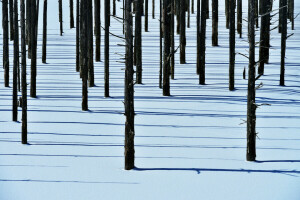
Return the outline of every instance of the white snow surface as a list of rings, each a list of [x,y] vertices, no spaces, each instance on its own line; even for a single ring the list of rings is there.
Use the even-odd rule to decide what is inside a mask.
[[[152,1],[149,1],[149,32],[143,32],[143,85],[135,85],[135,160],[136,170],[124,171],[124,126],[125,122],[123,101],[124,91],[124,64],[118,62],[124,52],[123,41],[116,37],[110,36],[110,98],[104,98],[104,62],[95,62],[95,82],[97,86],[89,89],[89,112],[81,111],[81,80],[75,69],[75,29],[69,29],[69,12],[68,1],[64,1],[64,35],[59,37],[58,10],[57,1],[49,1],[47,64],[41,64],[42,11],[43,0],[40,5],[40,20],[38,50],[37,99],[28,98],[28,145],[21,145],[21,109],[19,108],[19,122],[12,122],[12,87],[5,88],[3,81],[3,67],[0,70],[0,200],[48,200],[139,199],[151,199],[260,200],[300,200],[300,89],[299,85],[300,75],[300,22],[298,17],[295,21],[295,30],[288,29],[288,34],[295,33],[287,40],[286,63],[286,87],[279,86],[280,59],[280,35],[277,30],[272,31],[271,38],[270,63],[265,66],[265,76],[261,77],[257,83],[263,82],[263,87],[257,91],[257,103],[272,106],[261,106],[257,111],[257,162],[246,162],[246,120],[247,81],[242,78],[243,69],[247,66],[247,59],[240,55],[236,55],[235,77],[236,91],[228,91],[229,51],[229,31],[225,28],[224,1],[219,1],[219,47],[211,47],[211,18],[207,20],[206,77],[206,85],[199,85],[196,73],[196,13],[191,15],[191,28],[187,28],[187,64],[179,64],[179,53],[176,54],[175,80],[171,80],[171,97],[162,97],[162,90],[158,88],[159,66],[159,1],[156,0],[156,18],[152,19],[151,13]],[[243,38],[236,37],[236,51],[247,55],[248,50],[246,21],[243,21]],[[112,17],[110,32],[122,36],[122,25]],[[12,78],[13,44],[10,41],[10,73]],[[117,2],[117,15],[122,17],[122,2]],[[247,1],[243,1],[243,18],[247,19]],[[295,15],[300,12],[300,0],[295,0]],[[27,78],[30,85],[30,60],[28,60]],[[104,57],[104,36],[102,31],[102,60]],[[274,16],[272,28],[278,25]],[[278,0],[274,4],[274,9],[278,8]],[[3,49],[1,44],[1,66]],[[178,44],[178,35],[176,35],[176,47]],[[3,37],[1,28],[0,43]],[[259,41],[259,28],[256,40]],[[102,15],[104,5],[102,0]]]

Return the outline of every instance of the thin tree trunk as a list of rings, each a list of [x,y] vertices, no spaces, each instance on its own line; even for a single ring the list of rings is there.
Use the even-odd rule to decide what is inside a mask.
[[[255,8],[255,0],[249,0],[248,17],[248,25],[249,35],[248,33],[249,41],[249,60],[248,85],[247,108],[247,153],[246,155],[247,161],[255,161],[256,157],[256,115],[255,92],[255,13],[253,12]]]
[[[171,79],[174,79],[175,73],[175,32],[174,34],[175,28],[175,0],[171,0],[171,35],[170,33],[171,37],[171,66],[170,64],[171,70],[170,69],[171,74]]]
[[[187,0],[188,4],[187,8],[188,10],[188,15],[187,28],[190,28],[190,0]]]
[[[93,54],[93,13],[92,0],[88,0],[88,29],[85,31],[88,31],[88,75],[89,87],[93,87],[95,86],[94,81],[94,71]]]
[[[8,17],[8,1],[6,0],[2,0],[2,15],[3,19],[2,23],[3,31],[3,59],[4,77],[4,85],[5,87],[9,87],[9,36]]]
[[[19,15],[18,12],[19,8],[18,6],[18,0],[14,0],[17,1],[17,2],[13,2],[15,3],[17,7],[13,9],[15,13],[16,11],[17,15],[14,13],[14,20],[17,20],[18,22],[18,23],[13,22],[15,23],[13,24],[18,26],[14,27],[14,32],[16,33],[14,33],[16,37],[14,38],[14,42],[16,42],[17,49],[16,50],[18,56],[17,57],[17,89],[20,93],[21,89],[21,85],[20,70],[20,58],[19,60],[20,56],[19,45],[20,44],[19,37],[19,22],[18,15]]]
[[[14,0],[9,0],[9,7],[10,21],[9,20],[10,24],[10,40],[13,41],[14,39],[14,12],[13,14],[14,10]]]
[[[130,170],[134,168],[134,160],[135,156],[134,143],[134,137],[135,133],[134,128],[134,93],[133,72],[134,74],[133,67],[133,59],[132,61],[133,55],[132,26],[133,26],[132,22],[131,5],[131,0],[126,0],[125,19],[125,27],[126,49],[126,58],[125,81],[125,93],[124,97],[125,113],[126,118],[125,127],[125,164],[125,170]]]
[[[74,28],[74,15],[73,12],[74,14],[73,9],[74,6],[73,5],[73,0],[71,0],[69,1],[70,7],[70,27],[71,29]]]
[[[155,19],[155,0],[152,0],[152,19]]]
[[[164,24],[164,54],[163,73],[163,96],[170,96],[170,55],[171,39],[170,35],[171,23],[171,16],[170,18],[171,10],[171,0],[164,0]],[[183,26],[185,26],[184,23]]]
[[[206,4],[206,19],[209,19],[209,0],[205,0],[207,1]]]
[[[136,68],[136,83],[138,84],[142,84],[142,30],[142,21],[141,16],[143,7],[142,6],[142,0],[137,0],[136,2],[136,6],[135,25],[135,43],[134,52]]]
[[[200,47],[199,52],[200,56],[199,69],[199,84],[204,85],[205,83],[205,52],[206,44],[205,46],[206,28],[206,15],[207,11],[206,10],[207,6],[206,5],[207,1],[205,0],[201,0],[201,22],[200,39]]]
[[[101,31],[100,26],[100,0],[95,0],[94,3],[94,10],[95,16],[94,14],[95,20],[95,30],[96,44],[96,48],[95,52],[96,62],[100,62],[100,32]]]
[[[162,88],[162,36],[163,38],[162,33],[162,0],[160,0],[160,18],[159,22],[160,28],[160,61],[159,76],[159,88]]]
[[[226,29],[229,29],[229,0],[225,0],[225,9],[226,23]]]
[[[21,0],[21,25],[21,48],[22,56],[21,54],[22,66],[22,135],[21,140],[22,138],[22,144],[27,144],[27,90],[26,71],[26,41],[25,34],[26,36],[25,27],[25,7],[24,0]],[[44,0],[46,1],[48,0]]]
[[[271,9],[272,3],[274,1],[270,0],[266,0],[267,2],[267,10],[268,14],[266,16],[267,27],[266,30],[267,28],[266,41],[265,56],[265,63],[269,63],[269,57],[270,41],[270,24],[271,26],[270,18],[271,20],[270,16],[270,12],[272,8]]]
[[[258,19],[259,12],[259,8],[258,3],[259,5],[258,1],[260,0],[255,0],[255,20],[256,28],[260,27],[259,26]]]
[[[123,34],[125,34],[125,0],[121,0],[123,1],[123,10],[122,8],[123,14]],[[100,3],[101,5],[101,0]]]
[[[285,85],[285,63],[286,47],[287,29],[287,0],[282,0],[283,7],[282,10],[282,20],[281,25],[282,23],[281,36],[281,60],[280,77],[280,85],[283,86]]]
[[[281,33],[282,26],[282,22],[283,8],[282,10],[283,4],[283,0],[279,0],[279,17],[278,24],[279,22],[278,27],[278,32]]]
[[[185,0],[180,0],[180,64],[185,64],[186,62],[185,51],[186,45],[185,22],[186,21],[185,18]]]
[[[44,5],[43,20],[43,39],[42,54],[42,63],[46,63],[46,58],[47,42],[47,0],[44,0]]]
[[[212,46],[218,46],[218,0],[212,0]]]
[[[196,66],[196,71],[199,76],[200,72],[200,0],[197,0],[197,17],[196,21],[197,25],[196,37],[197,41],[197,51]]]
[[[28,58],[31,59],[31,44],[32,46],[31,37],[32,39],[31,32],[32,28],[31,27],[32,24],[31,19],[32,14],[31,12],[32,4],[32,0],[27,0],[26,16],[27,14],[26,21],[27,34],[28,50]]]
[[[241,39],[242,36],[242,0],[237,0],[237,31],[240,36]],[[260,0],[260,2],[262,1],[264,0]]]
[[[13,19],[14,25],[14,56],[13,75],[13,103],[12,101],[13,107],[13,121],[17,121],[18,119],[18,108],[17,83],[17,68],[19,56],[18,53],[18,41],[17,43],[18,37],[18,31],[15,30],[18,29],[18,1],[14,1],[14,21]]]
[[[234,76],[235,58],[235,0],[229,0],[230,4],[230,36],[229,40],[230,52],[230,56],[229,73],[229,90],[232,91],[234,90]]]
[[[264,15],[268,12],[267,3],[268,0],[261,0],[261,21],[260,36],[260,40],[259,57],[259,61],[258,74],[263,75],[264,73],[264,65],[266,62],[266,58],[267,40],[267,35],[269,34],[268,30],[268,26],[267,15]]]
[[[193,15],[194,13],[194,0],[191,0],[191,5],[192,3],[191,7],[191,11]]]
[[[107,97],[109,97],[109,34],[110,16],[110,0],[105,0],[105,73],[104,82],[105,92],[104,96]]]
[[[88,59],[88,30],[87,32],[88,26],[88,1],[90,0],[81,0],[80,7],[80,14],[81,12],[80,19],[81,26],[80,31],[80,59],[82,78],[82,110],[87,112],[88,108]]]
[[[76,7],[76,71],[79,72],[80,70],[80,2],[81,1],[77,0]]]
[[[62,0],[58,0],[59,6],[59,16],[60,30],[60,34],[62,37],[63,33],[63,15],[62,11],[63,13],[62,6]]]
[[[36,8],[36,2],[34,1],[32,1],[31,8],[31,23],[30,28],[31,26],[31,40],[30,38],[31,44],[31,73],[30,96],[34,98],[36,98],[36,79],[37,73],[36,60],[37,52],[36,54],[37,46],[37,39],[36,35],[37,31],[36,32],[37,26],[37,22],[36,24],[37,19],[36,14],[37,9]]]
[[[117,15],[116,14],[116,0],[113,0],[113,16]]]
[[[145,0],[145,25],[144,23],[145,28],[145,32],[148,32],[148,0]]]
[[[175,0],[175,9],[177,24],[176,33],[179,34],[180,34],[180,27],[181,11],[181,6],[180,8],[181,2],[180,4],[181,0]]]

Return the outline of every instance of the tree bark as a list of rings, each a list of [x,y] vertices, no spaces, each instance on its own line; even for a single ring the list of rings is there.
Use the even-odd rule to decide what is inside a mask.
[[[95,20],[95,30],[96,44],[96,48],[95,52],[96,62],[100,62],[101,61],[100,58],[100,47],[101,49],[100,42],[101,42],[100,39],[101,28],[100,25],[100,0],[95,0],[94,3],[94,10],[95,16],[94,14]]]
[[[192,0],[191,5],[192,3],[191,7],[191,11],[193,15],[194,13],[194,0]]]
[[[81,1],[77,0],[76,7],[76,71],[79,72],[80,70],[80,2]]]
[[[44,5],[43,20],[43,39],[42,54],[42,63],[46,63],[46,58],[47,42],[47,0],[44,0]]]
[[[218,46],[218,0],[212,0],[212,46]]]
[[[126,118],[125,127],[125,146],[124,144],[125,150],[125,170],[130,170],[134,168],[134,160],[135,156],[134,143],[134,137],[135,133],[134,128],[134,93],[133,72],[134,74],[133,67],[133,59],[132,61],[133,55],[132,26],[133,26],[132,22],[131,5],[131,0],[126,0],[125,11],[125,27],[126,49],[126,58],[125,81],[125,93],[124,97],[125,113]]]
[[[110,0],[105,0],[105,73],[104,82],[105,92],[104,96],[107,97],[109,97],[109,34],[110,16]]]
[[[171,0],[171,35],[170,33],[171,39],[171,63],[170,65],[171,69],[170,71],[171,75],[171,79],[174,79],[175,73],[175,32],[174,34],[175,28],[175,16],[174,18],[175,12],[175,1],[173,0]]]
[[[240,36],[241,39],[242,36],[242,0],[237,0],[237,31]],[[264,0],[259,0],[262,1]]]
[[[155,0],[152,0],[152,19],[155,19]]]
[[[141,18],[143,6],[142,4],[142,0],[137,0],[136,2],[136,6],[135,25],[135,45],[134,50],[135,48],[134,57],[135,55],[136,73],[136,83],[138,84],[142,84],[142,30],[142,23]]]
[[[266,62],[266,51],[268,47],[267,41],[267,37],[269,33],[268,28],[268,23],[269,23],[267,14],[266,13],[268,12],[267,1],[270,1],[268,0],[261,0],[261,19],[260,36],[260,40],[259,57],[259,61],[258,74],[263,75],[264,73],[264,65]]]
[[[8,1],[6,0],[2,0],[2,15],[3,19],[2,23],[3,31],[3,59],[4,77],[4,85],[5,87],[9,87],[9,36],[8,17]]]
[[[248,17],[248,25],[249,35],[248,33],[249,41],[249,64],[248,71],[249,69],[248,76],[248,86],[247,107],[247,152],[246,157],[247,161],[255,161],[256,157],[256,115],[255,92],[255,13],[253,12],[255,8],[255,0],[249,0]]]
[[[94,81],[94,71],[93,54],[93,18],[93,13],[92,0],[88,0],[88,29],[85,31],[88,31],[88,75],[89,87],[93,87],[95,86]]]
[[[13,121],[17,121],[18,119],[18,105],[17,86],[17,68],[19,56],[18,51],[18,41],[17,43],[18,37],[18,30],[17,32],[18,26],[18,1],[14,1],[14,21],[13,19],[14,25],[14,47],[14,56],[13,75],[13,103],[12,101],[13,107]]]
[[[197,46],[197,50],[196,67],[196,71],[199,76],[200,72],[200,11],[201,13],[200,8],[200,0],[197,0],[197,16],[196,21],[197,25],[196,32]]]
[[[171,11],[171,0],[165,0],[163,1],[164,5],[164,49],[164,54],[163,73],[163,96],[170,96],[170,55],[171,39],[170,35],[171,23],[171,19],[170,15]],[[185,26],[184,23],[183,26]]]
[[[82,78],[82,110],[87,112],[88,108],[88,83],[87,85],[88,79],[88,30],[87,32],[88,26],[88,1],[90,0],[81,0],[80,7],[80,14],[81,12],[80,19],[81,26],[80,31],[80,59]]]
[[[116,14],[116,0],[113,0],[113,16],[117,15]]]
[[[30,38],[31,43],[31,79],[30,96],[34,98],[36,98],[36,79],[37,73],[36,60],[37,52],[36,54],[37,46],[37,39],[36,35],[37,33],[36,28],[37,30],[37,25],[36,20],[37,22],[36,11],[37,11],[36,6],[36,1],[32,1],[31,8],[31,26],[30,24],[31,30],[31,35],[30,33],[31,39]]]
[[[59,16],[60,30],[60,34],[62,37],[63,33],[63,15],[62,11],[63,13],[62,6],[62,0],[58,0],[59,6]]]
[[[282,12],[282,16],[281,21],[282,19],[281,25],[282,23],[281,34],[281,60],[280,77],[280,86],[284,86],[285,84],[285,63],[286,47],[287,29],[287,0],[282,0],[282,7],[283,5]]]
[[[144,23],[145,28],[145,32],[148,32],[148,0],[145,0],[145,17],[144,15],[145,19],[145,25]],[[142,9],[143,11],[143,8]]]
[[[229,29],[229,0],[225,0],[225,10],[226,24],[226,29]]]
[[[230,50],[230,54],[229,75],[229,90],[232,91],[234,90],[234,76],[235,58],[235,0],[229,0],[230,4],[230,38],[229,42]]]
[[[31,59],[31,43],[32,45],[31,38],[32,38],[31,33],[32,28],[31,27],[32,22],[31,21],[32,12],[31,14],[32,2],[32,0],[27,0],[27,4],[26,13],[27,17],[26,18],[26,25],[27,31],[26,29],[27,35],[28,51],[28,58]]]
[[[71,29],[74,28],[74,17],[73,6],[74,8],[73,4],[73,0],[71,0],[69,1],[70,7],[70,27]]]
[[[185,21],[186,21],[185,18],[185,0],[180,0],[180,64],[185,64],[186,62],[185,52],[186,44],[186,38]]]
[[[10,22],[10,40],[13,41],[14,39],[14,12],[13,14],[14,10],[14,0],[9,0],[9,6]]]
[[[206,10],[207,6],[206,5],[207,1],[205,0],[201,0],[201,22],[200,39],[200,47],[199,52],[200,56],[199,67],[199,84],[204,85],[205,83],[205,50],[206,46],[205,42],[206,32],[206,15],[207,11]]]
[[[190,28],[190,0],[186,1],[188,2],[188,7],[187,5],[188,12],[187,10],[188,14],[188,19],[187,24],[187,28]]]
[[[281,33],[282,26],[282,22],[283,8],[282,10],[283,4],[283,0],[279,0],[279,17],[278,24],[279,22],[278,27],[278,32]]]
[[[159,88],[162,88],[162,36],[163,38],[162,31],[162,0],[160,0],[160,18],[159,22],[160,28],[160,61],[159,76]]]
[[[22,56],[21,54],[22,66],[22,134],[21,138],[22,140],[22,144],[27,144],[27,90],[26,71],[26,43],[25,20],[25,7],[24,0],[21,0],[21,20],[20,18],[21,24],[21,48]],[[44,0],[46,1],[48,0]]]

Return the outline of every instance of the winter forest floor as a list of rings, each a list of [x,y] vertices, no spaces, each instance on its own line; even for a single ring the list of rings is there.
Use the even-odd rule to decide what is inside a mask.
[[[162,91],[158,88],[159,50],[158,0],[156,3],[156,20],[151,17],[151,1],[149,1],[149,32],[143,32],[143,85],[135,85],[135,135],[136,170],[124,171],[124,125],[125,121],[123,101],[124,87],[124,64],[116,62],[122,57],[115,53],[124,53],[124,47],[116,45],[124,42],[111,35],[110,58],[110,98],[104,98],[104,62],[95,63],[95,79],[96,87],[89,88],[89,112],[81,112],[81,80],[75,69],[75,29],[69,30],[69,18],[68,1],[64,1],[64,35],[59,37],[58,10],[57,1],[49,1],[47,65],[41,63],[41,19],[39,32],[38,53],[37,99],[28,98],[28,145],[21,145],[21,110],[19,110],[19,123],[12,122],[12,88],[5,88],[3,81],[3,70],[0,66],[0,200],[91,199],[160,199],[263,200],[300,200],[300,63],[300,19],[295,19],[295,31],[289,29],[287,33],[296,33],[287,40],[286,65],[286,87],[279,86],[280,59],[280,35],[277,30],[272,31],[270,64],[265,66],[265,74],[257,84],[263,82],[263,87],[257,91],[257,103],[272,105],[260,107],[257,111],[257,162],[246,162],[246,126],[242,121],[246,119],[247,81],[242,79],[242,72],[248,61],[242,56],[236,55],[236,91],[228,91],[229,31],[225,29],[224,2],[219,2],[219,47],[211,47],[211,19],[207,20],[206,77],[206,85],[198,85],[198,77],[196,73],[196,13],[191,15],[191,28],[187,29],[187,64],[179,65],[178,52],[176,56],[175,79],[171,81],[171,97],[162,97]],[[236,37],[236,52],[247,54],[248,46],[246,21],[243,21],[243,38]],[[122,35],[122,25],[111,18],[111,33]],[[10,65],[12,70],[13,56],[13,43],[10,41]],[[295,0],[295,16],[300,10],[300,0]],[[247,17],[247,2],[244,1],[243,19]],[[121,2],[117,2],[119,16],[121,16]],[[0,62],[2,67],[2,48],[0,48]],[[102,34],[102,59],[104,39]],[[278,0],[274,4],[274,8],[278,8]],[[258,31],[256,41],[260,41]],[[178,44],[178,36],[176,36],[176,47]],[[2,28],[0,41],[2,45]],[[28,64],[28,81],[30,73]]]

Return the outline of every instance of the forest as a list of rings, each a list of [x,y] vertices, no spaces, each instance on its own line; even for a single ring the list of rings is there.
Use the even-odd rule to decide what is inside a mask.
[[[4,199],[40,199],[47,194],[47,187],[54,193],[45,199],[98,199],[100,194],[105,199],[199,199],[269,199],[275,195],[277,199],[300,199],[298,176],[300,172],[299,148],[300,90],[299,83],[300,71],[299,0],[289,0],[139,0],[66,0],[51,1],[29,0],[2,0],[1,6],[0,61],[3,65],[0,69],[0,192]],[[68,190],[62,190],[58,183],[64,184]],[[266,185],[276,190],[266,192]],[[34,187],[40,190],[33,195]],[[148,189],[159,191],[152,194]],[[119,192],[114,194],[115,186]]]

